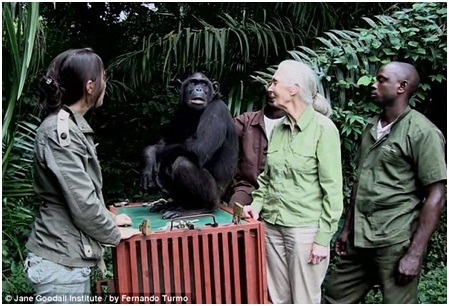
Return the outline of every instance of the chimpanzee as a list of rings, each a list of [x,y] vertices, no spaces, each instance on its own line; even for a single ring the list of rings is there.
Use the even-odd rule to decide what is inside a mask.
[[[238,153],[238,140],[229,110],[219,94],[219,82],[211,82],[203,73],[194,73],[182,82],[178,79],[175,88],[180,95],[181,105],[170,124],[168,132],[158,144],[149,146],[144,149],[142,161],[141,186],[146,190],[153,187],[157,187],[172,198],[173,202],[168,205],[154,205],[150,211],[165,211],[163,219],[213,211],[217,206],[228,185],[231,181],[236,169]]]

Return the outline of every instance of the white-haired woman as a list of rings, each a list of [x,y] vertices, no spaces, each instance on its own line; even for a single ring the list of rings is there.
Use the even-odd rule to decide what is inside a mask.
[[[288,60],[281,62],[267,90],[270,98],[275,106],[284,110],[288,116],[274,129],[268,152],[265,170],[259,177],[258,181],[260,188],[252,193],[254,203],[244,207],[244,217],[264,220],[266,227],[266,240],[268,288],[272,303],[321,303],[321,288],[329,263],[329,247],[330,241],[337,228],[343,207],[341,158],[339,133],[333,122],[327,117],[314,110],[313,105],[327,103],[324,97],[317,92],[317,79],[315,73],[306,65],[297,61]]]

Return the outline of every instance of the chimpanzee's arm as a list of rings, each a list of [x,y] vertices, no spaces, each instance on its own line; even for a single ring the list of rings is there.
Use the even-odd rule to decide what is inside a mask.
[[[217,100],[210,103],[210,104],[203,113],[201,117],[195,134],[186,140],[185,147],[187,157],[195,157],[198,164],[202,168],[224,144],[226,137],[228,123],[233,130],[232,119],[226,106],[221,100]]]
[[[163,141],[161,141],[157,144],[148,146],[143,150],[141,162],[141,187],[145,190],[155,187],[155,182],[154,178],[156,166],[158,162],[157,157],[158,151],[160,151],[165,145]]]

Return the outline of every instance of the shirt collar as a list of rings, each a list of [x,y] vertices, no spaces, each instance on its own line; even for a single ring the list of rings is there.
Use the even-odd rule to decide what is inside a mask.
[[[251,123],[251,125],[255,126],[258,125],[262,127],[264,126],[264,108],[263,108],[257,112],[253,119]]]
[[[94,133],[92,129],[84,117],[79,114],[75,112],[73,114],[75,122],[79,128],[83,133]]]
[[[401,115],[394,121],[392,126],[394,126],[396,124],[406,116],[411,110],[410,106],[407,106]],[[377,124],[380,118],[380,115],[377,115],[367,120],[368,123],[373,125],[377,126]]]
[[[315,111],[311,105],[307,105],[307,106],[303,113],[302,113],[297,121],[296,125],[299,129],[301,131],[305,130],[312,120],[314,116]],[[282,125],[285,125],[290,126],[290,120],[288,116],[287,115],[283,121],[282,120]]]

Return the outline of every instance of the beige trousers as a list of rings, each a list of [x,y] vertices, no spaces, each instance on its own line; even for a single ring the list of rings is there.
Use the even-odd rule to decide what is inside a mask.
[[[265,223],[266,227],[265,235],[267,259],[267,267],[268,289],[271,301],[275,304],[287,303],[288,304],[319,304],[321,301],[321,286],[325,276],[329,263],[329,256],[324,260],[318,264],[314,265],[308,263],[308,261],[317,228],[293,228]]]

